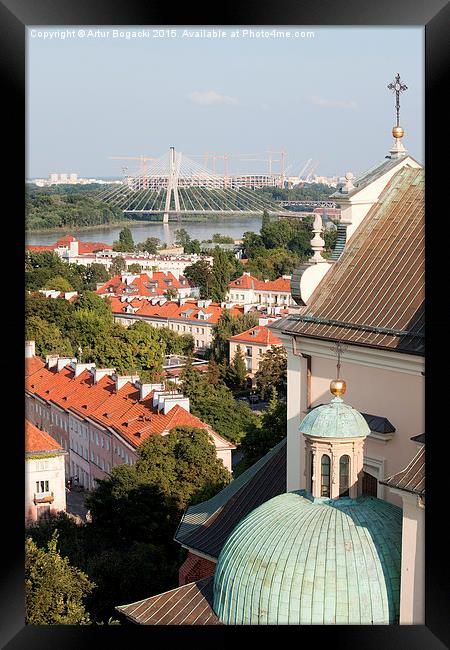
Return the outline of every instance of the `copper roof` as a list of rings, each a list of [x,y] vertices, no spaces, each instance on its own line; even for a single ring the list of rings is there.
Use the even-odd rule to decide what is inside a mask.
[[[406,468],[383,481],[379,482],[390,487],[424,496],[425,494],[425,446],[423,445]]]
[[[125,615],[132,622],[145,625],[222,625],[212,609],[213,587],[213,576],[193,583],[187,584],[167,592],[128,605],[116,606],[117,610]]]
[[[301,310],[301,315],[291,315],[276,322],[271,328],[278,331],[310,337],[332,340],[423,355],[424,351],[424,170],[405,166],[393,176],[346,246],[339,260],[335,262],[313,293],[307,306]]]
[[[248,514],[263,503],[280,494],[286,492],[286,439],[283,439],[266,455],[210,500],[188,508],[184,515],[176,532],[174,539],[184,546],[213,558],[217,559],[226,540],[236,525]]]

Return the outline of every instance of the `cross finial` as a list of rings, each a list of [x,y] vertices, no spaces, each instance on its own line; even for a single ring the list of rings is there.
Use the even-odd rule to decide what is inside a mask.
[[[397,122],[396,126],[399,127],[400,96],[400,93],[407,90],[407,86],[401,82],[400,75],[401,74],[397,73],[395,80],[388,85],[387,88],[395,92],[396,96],[396,108]]]
[[[341,343],[343,342],[339,341],[338,341],[333,343],[333,344],[330,348],[337,358],[337,372],[336,379],[339,379],[340,374],[341,362],[340,364],[341,358],[341,357],[344,353],[346,350],[348,346]]]

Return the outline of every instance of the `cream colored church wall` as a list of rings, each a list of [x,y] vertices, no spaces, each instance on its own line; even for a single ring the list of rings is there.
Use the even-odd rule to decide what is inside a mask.
[[[347,381],[347,391],[344,397],[345,402],[361,412],[386,417],[396,429],[392,439],[386,442],[366,437],[364,456],[380,462],[383,474],[380,478],[384,479],[401,470],[410,462],[417,450],[416,446],[410,441],[411,437],[424,432],[424,376],[365,366],[347,362],[343,358],[341,364],[341,377]],[[326,403],[330,400],[329,384],[336,372],[336,360],[312,357],[311,362],[311,406]],[[383,488],[380,496],[401,506],[401,499]]]

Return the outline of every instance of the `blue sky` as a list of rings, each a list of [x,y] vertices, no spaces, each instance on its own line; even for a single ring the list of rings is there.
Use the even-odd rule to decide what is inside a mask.
[[[320,162],[315,173],[326,175],[361,172],[386,156],[392,142],[390,131],[395,122],[395,97],[386,87],[398,71],[409,89],[401,97],[401,124],[405,129],[404,146],[422,163],[424,155],[424,69],[423,28],[370,28],[276,27],[291,32],[300,29],[314,31],[314,38],[231,38],[231,32],[246,27],[224,28],[228,36],[218,39],[182,38],[184,27],[176,27],[177,38],[112,38],[113,27],[29,27],[27,42],[27,177],[45,177],[51,172],[75,172],[82,176],[120,175],[123,162],[107,158],[113,155],[163,155],[171,145],[187,155],[208,153],[229,154],[232,171],[249,171],[249,165],[238,161],[240,154],[258,154],[258,158],[268,158],[267,151],[286,150],[289,173],[296,174],[309,157]],[[109,30],[109,37],[41,38],[35,32],[63,32],[67,30]],[[255,171],[267,170],[268,164],[254,162]],[[254,32],[271,28],[250,27]],[[142,30],[142,26],[119,29]]]

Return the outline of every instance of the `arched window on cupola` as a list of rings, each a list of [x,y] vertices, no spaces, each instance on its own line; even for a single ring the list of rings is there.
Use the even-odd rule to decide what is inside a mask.
[[[321,497],[330,497],[330,458],[328,455],[324,454],[321,459]]]
[[[339,461],[339,497],[349,497],[349,479],[350,461],[350,457],[347,455],[342,455]]]

